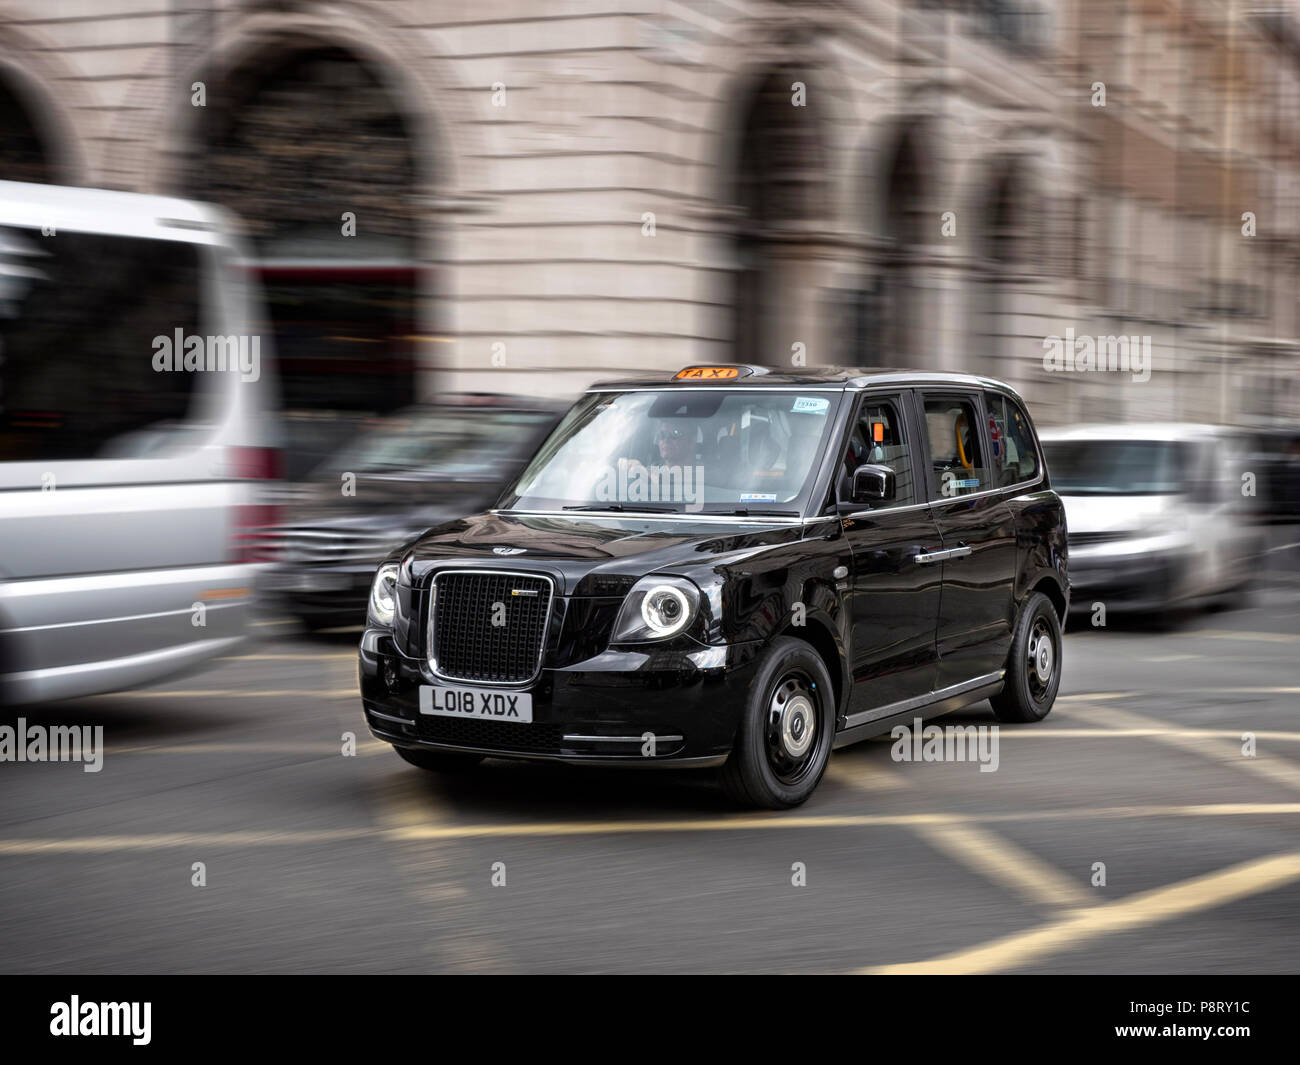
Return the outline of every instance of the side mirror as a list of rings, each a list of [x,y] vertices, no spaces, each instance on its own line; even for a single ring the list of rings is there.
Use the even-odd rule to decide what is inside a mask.
[[[852,489],[852,503],[857,504],[871,504],[895,499],[895,473],[890,467],[877,464],[866,464],[859,467],[854,471]]]

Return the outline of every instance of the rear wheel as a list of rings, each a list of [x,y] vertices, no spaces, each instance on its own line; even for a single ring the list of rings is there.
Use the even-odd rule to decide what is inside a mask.
[[[1060,682],[1061,650],[1062,641],[1060,621],[1050,600],[1043,593],[1033,593],[1020,612],[1007,662],[1003,691],[989,700],[999,720],[1010,722],[1031,722],[1041,720],[1051,711]]]
[[[484,756],[476,754],[413,749],[400,747],[393,747],[398,755],[407,763],[425,770],[446,773],[460,773],[472,769],[482,761]]]
[[[745,806],[779,809],[799,805],[809,797],[822,777],[829,757],[834,731],[833,683],[821,658],[808,644],[786,636],[774,642],[751,685],[735,746],[722,770],[722,781],[730,797]]]

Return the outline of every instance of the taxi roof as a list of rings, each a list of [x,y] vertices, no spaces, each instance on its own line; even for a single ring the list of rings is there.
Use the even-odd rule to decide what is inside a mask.
[[[651,388],[748,388],[762,387],[783,388],[796,387],[844,390],[886,385],[902,386],[948,384],[970,387],[993,387],[1013,392],[1006,384],[991,378],[971,374],[911,370],[903,368],[881,368],[820,366],[792,369],[733,363],[696,364],[668,374],[662,372],[629,378],[594,383],[586,391],[618,391]],[[690,369],[711,370],[737,370],[739,374],[722,379],[686,378],[679,376]]]

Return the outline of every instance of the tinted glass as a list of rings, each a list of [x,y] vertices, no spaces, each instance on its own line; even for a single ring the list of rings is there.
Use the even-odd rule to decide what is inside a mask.
[[[997,475],[999,486],[1008,486],[1032,480],[1038,475],[1038,463],[1032,431],[1027,417],[1019,405],[1001,393],[988,392],[984,395],[989,417],[989,429],[992,465]]]
[[[200,335],[200,249],[185,243],[66,232],[43,236],[39,230],[0,227],[0,462],[152,455],[182,441],[195,428],[184,424],[198,373],[154,371],[155,336]]]
[[[977,408],[973,401],[957,397],[931,397],[925,399],[924,407],[931,463],[930,489],[933,497],[940,500],[987,490],[996,487],[982,453]]]
[[[857,467],[866,464],[885,465],[895,472],[895,499],[875,504],[876,508],[907,505],[916,502],[912,466],[912,451],[901,415],[901,409],[897,397],[872,397],[865,398],[851,431],[839,482],[839,499],[844,502],[851,502],[852,474]]]
[[[1054,489],[1061,494],[1086,495],[1117,495],[1172,494],[1183,490],[1187,464],[1183,457],[1184,448],[1174,442],[1141,440],[1080,440],[1045,443],[1044,450]]]
[[[544,412],[439,407],[410,411],[388,417],[380,427],[334,457],[329,465],[371,471],[415,469],[458,477],[478,477],[507,474],[523,447],[552,416]]]
[[[799,514],[812,484],[842,394],[837,392],[671,388],[662,390],[594,393],[578,401],[521,476],[511,505],[521,509],[646,509],[678,512]]]

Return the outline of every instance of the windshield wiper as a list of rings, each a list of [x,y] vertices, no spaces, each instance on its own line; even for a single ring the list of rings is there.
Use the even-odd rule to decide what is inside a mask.
[[[583,511],[592,512],[611,511],[622,512],[631,511],[635,512],[666,513],[674,514],[678,513],[677,508],[642,505],[627,507],[618,503],[610,503],[606,504],[586,505],[568,505],[561,508],[566,511]]]
[[[773,509],[739,508],[724,513],[735,516],[769,516],[798,517],[800,512],[791,510]]]

